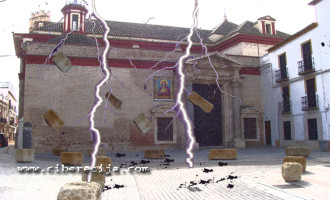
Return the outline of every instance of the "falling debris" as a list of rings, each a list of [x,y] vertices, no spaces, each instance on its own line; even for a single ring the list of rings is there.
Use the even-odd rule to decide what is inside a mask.
[[[124,188],[124,185],[115,184],[113,187],[108,186],[104,186],[103,192],[107,190],[113,189],[117,189]]]
[[[202,180],[204,179],[202,179],[194,181],[189,181],[189,185],[186,181],[184,184],[180,184],[178,190],[181,188],[187,188],[195,186],[198,184],[202,184],[206,186],[208,184],[213,184],[228,180],[229,184],[228,182],[227,188],[231,188],[230,189],[234,187],[233,183],[233,179],[237,179],[238,177],[230,174],[226,177],[228,178],[221,178],[217,180],[216,180],[214,176],[212,179]],[[204,172],[206,173],[214,171],[212,169],[208,169],[204,168],[203,171]],[[196,176],[196,179],[198,179],[198,173]]]
[[[169,159],[167,158],[163,161],[166,163],[174,162],[174,159]]]
[[[125,187],[123,186],[125,185],[121,185],[115,184],[114,188],[117,189]]]
[[[146,160],[142,160],[141,159],[140,164],[146,164],[151,162],[147,160]]]
[[[210,169],[204,168],[203,171],[205,173],[213,172],[213,169]]]
[[[122,101],[120,100],[111,93],[107,92],[105,96],[112,105],[117,109],[121,109]]]
[[[134,122],[142,132],[144,134],[145,134],[152,129],[152,124],[149,118],[143,113],[139,114],[134,120]]]
[[[190,181],[190,185],[187,186],[189,187],[197,185],[197,182],[191,181]]]
[[[64,73],[68,71],[71,67],[71,62],[67,56],[62,52],[58,52],[55,57],[54,57],[52,61],[53,61],[60,70]]]
[[[224,162],[219,162],[218,165],[221,166],[225,166],[229,164],[225,162]]]
[[[122,157],[125,157],[126,155],[127,154],[116,153],[115,157],[120,157],[118,158]]]
[[[129,167],[133,166],[138,165],[138,163],[133,161],[131,161],[131,165],[130,163]]]
[[[222,178],[218,180],[217,179],[216,183],[223,181],[225,181],[225,178]]]
[[[51,109],[52,110],[48,110],[44,115],[45,116],[43,116],[48,125],[52,128],[57,131],[59,131],[59,130],[64,124],[64,122],[59,118],[55,112]]]
[[[194,104],[200,107],[204,112],[209,113],[211,112],[214,106],[213,104],[209,102],[205,99],[195,92],[193,92],[188,96],[188,100],[192,102]]]
[[[212,179],[207,179],[209,180],[204,181],[206,180],[200,180],[199,184],[205,184],[206,185],[210,183]]]
[[[239,177],[230,175],[226,178],[232,180],[234,179],[237,179]]]

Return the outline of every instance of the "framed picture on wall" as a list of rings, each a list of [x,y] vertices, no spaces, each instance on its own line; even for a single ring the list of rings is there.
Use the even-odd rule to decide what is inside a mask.
[[[174,92],[173,77],[166,77],[162,76],[156,77],[155,75],[154,80],[154,100],[163,101],[174,101]]]

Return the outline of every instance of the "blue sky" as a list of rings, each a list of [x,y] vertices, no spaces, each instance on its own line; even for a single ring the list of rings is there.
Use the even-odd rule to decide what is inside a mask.
[[[269,15],[276,19],[276,28],[284,32],[291,34],[295,33],[309,24],[315,21],[315,15],[313,6],[306,5],[312,0],[212,0],[199,0],[200,7],[199,16],[199,27],[206,29],[211,29],[222,22],[225,10],[229,21],[239,24],[247,20],[255,22],[259,17]],[[12,33],[27,33],[28,29],[29,19],[32,12],[40,10],[50,10],[51,14],[51,21],[60,21],[62,17],[61,8],[65,5],[65,0],[7,0],[0,3],[0,14],[2,20],[0,24],[0,41],[2,45],[0,49],[0,81],[6,81],[13,82],[16,87],[16,92],[18,95],[18,85],[19,59],[15,56]],[[96,0],[96,7],[98,14],[107,20],[145,23],[149,20],[148,24],[158,24],[174,26],[189,27],[192,25],[192,13],[195,0]]]

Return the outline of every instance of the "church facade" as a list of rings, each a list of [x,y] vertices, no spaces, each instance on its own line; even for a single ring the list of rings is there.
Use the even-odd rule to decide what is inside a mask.
[[[19,105],[19,118],[32,124],[32,147],[38,152],[48,152],[55,148],[68,148],[72,150],[84,150],[92,147],[88,116],[95,101],[95,86],[103,77],[99,59],[104,47],[102,26],[95,20],[88,21],[86,17],[87,9],[81,3],[68,3],[63,7],[64,20],[60,23],[50,22],[46,12],[32,14],[30,33],[13,33],[16,55],[21,59]],[[110,21],[106,21],[111,30],[107,37],[111,47],[107,62],[111,71],[109,82],[101,87],[100,95],[104,101],[95,113],[95,127],[100,131],[102,143],[107,144],[109,150],[173,149],[183,149],[187,142],[183,122],[174,109],[178,86],[177,61],[184,53],[187,46],[185,37],[189,32],[188,28]],[[193,44],[190,58],[185,61],[186,85],[185,101],[199,148],[220,147],[243,147],[264,145],[269,142],[264,133],[259,60],[266,50],[289,36],[275,29],[276,20],[269,16],[265,16],[254,22],[247,21],[239,25],[230,22],[226,19],[212,30],[199,30],[192,36]],[[193,91],[213,105],[212,111],[208,113],[199,106],[189,101],[188,97]],[[56,114],[61,126],[54,128],[44,115],[50,111]],[[56,60],[60,55],[70,61],[64,70]],[[207,53],[202,48],[199,37],[208,49]],[[41,14],[47,17],[37,17]]]

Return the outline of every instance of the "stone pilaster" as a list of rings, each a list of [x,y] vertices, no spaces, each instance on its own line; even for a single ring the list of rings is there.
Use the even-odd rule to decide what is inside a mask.
[[[233,125],[234,139],[233,143],[235,148],[245,148],[245,142],[243,138],[242,139],[241,128],[241,122],[240,107],[241,101],[239,97],[239,84],[240,82],[239,77],[235,77],[233,81],[232,82],[232,87],[233,113]]]

